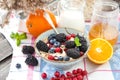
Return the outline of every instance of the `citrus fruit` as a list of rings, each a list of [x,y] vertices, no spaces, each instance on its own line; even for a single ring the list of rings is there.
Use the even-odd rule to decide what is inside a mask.
[[[90,45],[90,47],[87,54],[88,58],[93,62],[99,64],[105,63],[106,62],[112,57],[113,53],[113,48],[111,44],[106,40],[101,38],[98,38],[91,40]]]
[[[47,10],[40,9],[36,9],[34,12],[29,14],[29,16],[26,21],[26,26],[29,32],[32,36],[36,37],[45,31],[51,29],[52,27],[51,26],[45,18],[44,15],[45,10],[47,13],[48,11],[48,13],[50,17],[53,22],[54,25],[57,26],[57,24],[55,16],[51,11]]]

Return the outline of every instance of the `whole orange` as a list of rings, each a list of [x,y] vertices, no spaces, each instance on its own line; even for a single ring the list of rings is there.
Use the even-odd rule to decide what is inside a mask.
[[[47,10],[40,9],[36,9],[35,12],[29,14],[29,16],[26,21],[26,25],[29,32],[32,36],[36,37],[42,33],[47,30],[52,29],[52,27],[51,26],[45,18],[44,16],[44,12],[47,11],[50,17],[53,22],[53,23],[57,28],[57,24],[55,16],[51,11]]]

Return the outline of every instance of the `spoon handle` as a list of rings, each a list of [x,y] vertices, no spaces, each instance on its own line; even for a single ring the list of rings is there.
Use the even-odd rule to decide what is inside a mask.
[[[52,20],[51,19],[48,13],[48,11],[47,13],[45,10],[44,15],[45,18],[52,27],[57,34],[59,34],[59,33],[55,27]]]

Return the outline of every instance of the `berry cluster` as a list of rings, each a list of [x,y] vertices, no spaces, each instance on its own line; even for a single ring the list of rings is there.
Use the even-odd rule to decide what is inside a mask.
[[[71,34],[67,35],[63,33],[56,34],[54,33],[52,34],[50,34],[47,39],[47,41],[45,41],[39,40],[36,44],[37,49],[40,51],[42,51],[48,53],[47,55],[47,59],[51,60],[60,61],[69,61],[71,59],[76,59],[82,56],[86,52],[88,48],[86,39],[82,36],[81,37],[78,33],[77,35],[75,34]],[[65,54],[64,56],[61,54]]]
[[[49,79],[51,80],[83,80],[85,78],[83,77],[87,75],[87,71],[85,70],[81,70],[83,69],[79,68],[77,69],[76,69],[71,72],[67,72],[64,74],[62,74],[58,71],[54,72],[54,76]],[[47,78],[47,75],[44,71],[41,75],[42,78],[45,79]]]

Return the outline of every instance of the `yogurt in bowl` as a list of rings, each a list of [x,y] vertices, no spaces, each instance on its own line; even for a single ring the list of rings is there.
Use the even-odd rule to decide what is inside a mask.
[[[77,65],[79,62],[80,61],[85,57],[86,57],[86,54],[89,48],[89,42],[87,36],[81,35],[83,34],[78,31],[74,29],[68,28],[57,28],[57,29],[59,33],[60,34],[56,34],[53,29],[47,31],[38,36],[35,42],[35,50],[38,55],[46,62],[57,68],[64,69],[68,69],[75,65]]]

